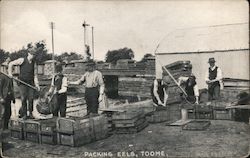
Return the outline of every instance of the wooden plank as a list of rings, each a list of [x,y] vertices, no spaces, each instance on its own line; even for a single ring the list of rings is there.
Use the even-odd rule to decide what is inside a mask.
[[[250,109],[250,105],[238,105],[236,106],[226,106],[226,109]]]

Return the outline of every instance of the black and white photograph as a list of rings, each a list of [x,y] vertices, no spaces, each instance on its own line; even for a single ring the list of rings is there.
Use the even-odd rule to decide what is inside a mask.
[[[0,0],[0,158],[146,158],[177,158],[181,157],[194,158],[242,158],[250,156],[250,86],[249,31],[249,1],[243,0],[116,0]]]

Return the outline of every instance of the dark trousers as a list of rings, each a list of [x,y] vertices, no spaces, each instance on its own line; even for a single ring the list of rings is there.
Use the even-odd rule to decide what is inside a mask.
[[[60,94],[56,94],[53,99],[54,99],[53,104],[54,107],[53,112],[53,116],[58,116],[58,113],[60,113],[60,117],[66,117],[66,111],[67,97],[67,93],[64,93]]]
[[[27,116],[27,105],[28,105],[28,109],[31,116],[33,111],[33,106],[34,92],[36,92],[32,89],[22,84],[20,86],[20,90],[22,105],[19,111],[19,115],[22,116],[20,117]],[[31,85],[33,85],[32,83]],[[28,100],[28,104],[27,103]]]
[[[87,106],[87,115],[91,114],[89,113],[98,114],[98,110],[99,104],[98,100],[99,96],[99,88],[97,87],[93,87],[95,88],[86,88],[85,93],[85,98]]]
[[[8,129],[8,125],[11,115],[11,98],[8,94],[6,100],[5,98],[4,107],[3,122],[4,129]]]
[[[220,99],[220,85],[215,83],[214,83],[208,86],[208,99],[209,101],[213,100],[217,100]]]

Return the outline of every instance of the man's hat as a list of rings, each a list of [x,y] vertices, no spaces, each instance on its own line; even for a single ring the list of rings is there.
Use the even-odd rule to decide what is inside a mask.
[[[215,59],[212,57],[213,58],[209,58],[208,63],[215,63]]]
[[[92,60],[91,61],[87,61],[89,62],[85,65],[90,66],[95,66],[97,64]]]

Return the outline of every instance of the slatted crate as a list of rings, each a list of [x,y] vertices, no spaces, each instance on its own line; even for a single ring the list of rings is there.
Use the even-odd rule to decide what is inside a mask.
[[[147,119],[149,123],[158,123],[168,121],[170,118],[170,109],[171,108],[167,107],[160,106],[155,108],[157,109],[151,113],[147,115]]]
[[[80,146],[91,142],[94,141],[94,135],[93,124],[93,120],[90,119],[86,117],[72,117],[68,118],[58,118],[57,121],[57,134],[58,144],[70,146]]]
[[[57,144],[57,137],[56,126],[56,122],[57,118],[50,118],[52,119],[41,120],[39,121],[41,126],[41,143],[44,144]]]
[[[89,128],[75,130],[73,134],[59,133],[58,134],[58,144],[63,145],[75,147],[79,146],[92,142],[94,138],[93,133],[94,132],[90,130],[92,129],[93,131],[93,129],[89,127]]]
[[[134,111],[136,110],[130,110],[132,111],[127,111],[119,113],[115,113],[112,117],[113,121],[115,125],[115,133],[135,133],[140,131],[147,126],[148,123],[147,123],[144,112],[140,110]]]
[[[23,128],[24,134],[24,139],[30,141],[38,143],[41,143],[41,126],[39,120],[25,120],[24,123],[24,130]]]
[[[213,112],[213,116],[215,120],[232,120],[232,110],[223,108],[215,107],[214,106]]]
[[[90,122],[88,118],[86,117],[71,117],[67,118],[58,118],[57,121],[56,125],[57,131],[57,132],[67,134],[74,134],[74,131],[76,131],[80,129],[89,128],[90,126]]]
[[[93,121],[92,126],[93,124],[94,138],[96,140],[100,140],[108,137],[109,136],[109,132],[108,119],[105,115],[98,115],[100,116],[96,116],[89,118]]]
[[[11,119],[9,123],[10,134],[12,138],[24,139],[23,130],[23,126],[24,122],[21,120],[13,120]]]
[[[115,133],[120,134],[131,134],[136,133],[141,131],[148,126],[148,122],[145,118],[144,120],[145,121],[140,124],[140,125],[132,127],[117,128],[116,127]]]
[[[213,107],[209,105],[196,105],[195,108],[195,115],[196,119],[212,119],[214,118],[213,111]]]

